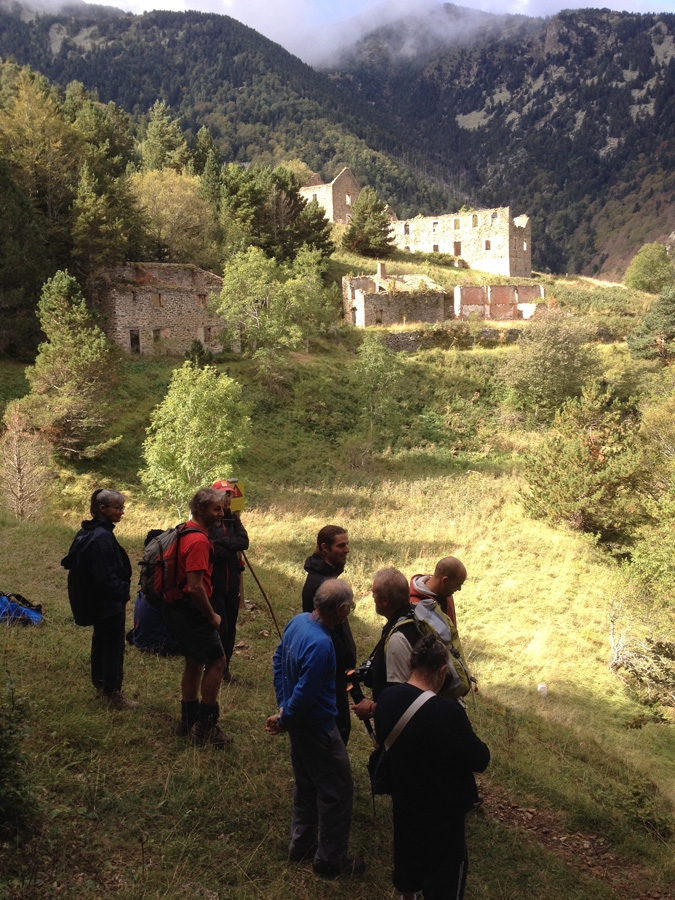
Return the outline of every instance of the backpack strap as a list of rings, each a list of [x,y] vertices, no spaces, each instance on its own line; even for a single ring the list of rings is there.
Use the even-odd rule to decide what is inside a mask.
[[[425,691],[408,707],[389,734],[384,743],[385,749],[388,751],[411,719],[422,706],[429,700],[436,695],[434,691]]]

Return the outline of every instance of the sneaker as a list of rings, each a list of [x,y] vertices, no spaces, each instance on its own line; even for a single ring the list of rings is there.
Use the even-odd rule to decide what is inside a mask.
[[[197,721],[190,730],[189,734],[193,741],[199,746],[203,746],[210,744],[219,749],[223,749],[231,744],[234,740],[233,736],[224,732],[218,724],[206,728],[201,721]]]
[[[102,696],[106,699],[110,708],[119,710],[135,708],[141,705],[136,701],[134,701],[126,697],[122,690],[116,690]]]
[[[335,862],[323,860],[313,862],[313,870],[316,875],[330,878],[337,877],[341,875],[350,876],[360,875],[364,873],[366,869],[366,865],[364,861],[361,857],[347,857],[341,862]]]
[[[290,862],[299,863],[313,858],[317,849],[317,844],[314,844],[305,850],[301,850],[296,848],[292,848],[289,850],[288,859]]]

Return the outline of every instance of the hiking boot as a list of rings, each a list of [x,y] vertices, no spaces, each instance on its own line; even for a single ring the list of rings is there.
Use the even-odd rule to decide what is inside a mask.
[[[348,876],[362,875],[366,869],[366,865],[364,861],[361,857],[346,857],[343,861],[339,862],[321,860],[313,862],[313,870],[315,874],[324,877],[333,878],[341,875]]]
[[[210,726],[205,726],[203,722],[199,719],[191,728],[189,734],[196,745],[203,746],[210,744],[219,749],[223,749],[231,744],[234,740],[232,735],[225,733],[217,723]]]
[[[197,720],[199,712],[200,704],[198,700],[193,701],[181,701],[181,717],[175,728],[175,735],[182,738],[187,738],[190,734],[191,729]]]
[[[291,847],[289,851],[288,858],[289,862],[300,863],[313,858],[317,849],[317,845],[316,843],[304,850]]]
[[[118,690],[102,695],[107,702],[109,707],[113,709],[119,710],[135,708],[141,705],[136,701],[134,701],[126,697],[122,690]]]

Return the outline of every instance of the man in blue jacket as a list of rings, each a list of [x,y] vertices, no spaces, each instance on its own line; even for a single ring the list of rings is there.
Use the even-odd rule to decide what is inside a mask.
[[[349,858],[347,853],[353,797],[353,784],[350,764],[345,745],[336,726],[335,669],[335,653],[330,630],[346,621],[353,606],[353,593],[349,583],[332,579],[323,582],[316,593],[313,612],[299,614],[288,623],[274,656],[274,682],[279,712],[267,719],[266,730],[271,734],[289,733],[294,780],[293,805],[289,859],[296,863],[313,857],[314,873],[326,877],[360,874],[366,870],[362,858]]]

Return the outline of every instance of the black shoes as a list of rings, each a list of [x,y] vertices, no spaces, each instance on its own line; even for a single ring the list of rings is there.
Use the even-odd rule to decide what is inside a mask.
[[[366,869],[365,861],[360,857],[347,857],[341,862],[336,862],[320,860],[313,863],[313,870],[315,874],[322,877],[333,878],[340,876],[354,876],[363,874]]]

